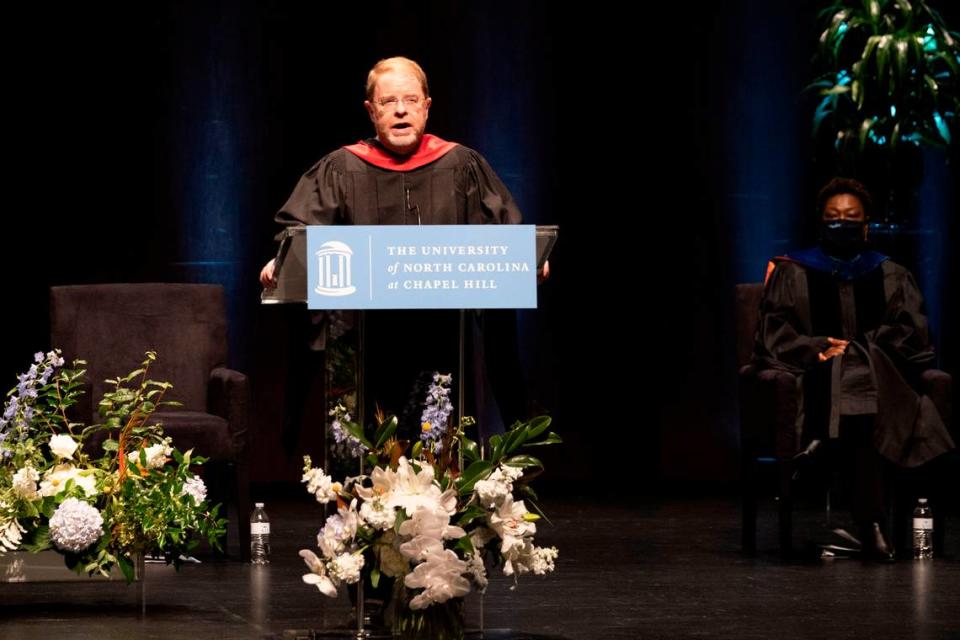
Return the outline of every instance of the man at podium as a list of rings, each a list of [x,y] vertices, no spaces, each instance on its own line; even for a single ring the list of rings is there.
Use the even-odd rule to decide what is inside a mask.
[[[404,58],[390,58],[379,62],[369,71],[364,105],[375,128],[375,137],[338,149],[325,156],[305,173],[275,219],[281,224],[359,224],[363,225],[520,223],[521,214],[510,193],[482,156],[474,150],[424,132],[432,102],[425,74],[417,62]],[[269,263],[260,278],[266,284],[273,271]]]
[[[379,61],[368,73],[364,106],[375,128],[375,137],[336,150],[323,157],[303,175],[274,220],[283,225],[349,224],[368,225],[518,224],[522,216],[509,191],[479,152],[424,132],[432,103],[425,73],[417,63],[401,56]],[[382,407],[400,414],[403,430],[414,437],[420,422],[410,395],[411,384],[438,369],[441,373],[455,372],[458,366],[459,320],[457,312],[396,312],[367,313],[367,395]],[[513,312],[496,310],[474,315],[467,332],[473,334],[474,365],[465,376],[467,388],[474,392],[474,413],[490,403],[482,398],[485,378],[493,388],[503,420],[508,423],[521,417],[525,407],[524,385],[516,345],[516,330]],[[266,287],[276,286],[274,260],[269,261],[260,272],[260,283]]]

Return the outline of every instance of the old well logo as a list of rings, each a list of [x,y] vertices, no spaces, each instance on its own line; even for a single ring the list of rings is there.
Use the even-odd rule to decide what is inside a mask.
[[[318,260],[318,277],[315,292],[320,295],[334,297],[339,297],[351,295],[357,291],[352,282],[352,263],[353,250],[345,243],[338,241],[328,241],[321,245],[319,250],[315,254]]]

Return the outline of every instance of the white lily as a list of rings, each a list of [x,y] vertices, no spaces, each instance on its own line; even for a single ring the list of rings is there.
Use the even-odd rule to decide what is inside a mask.
[[[397,471],[387,470],[384,475],[390,486],[388,502],[389,506],[403,508],[408,514],[412,514],[420,507],[436,508],[441,502],[441,491],[434,478],[434,471],[432,466],[424,465],[418,473],[405,457],[400,457]]]
[[[524,519],[525,515],[529,513],[523,501],[514,501],[512,496],[507,496],[496,512],[491,514],[488,519],[490,526],[502,540],[501,552],[506,556],[510,549],[518,545],[523,545],[524,539],[535,534],[537,525]]]

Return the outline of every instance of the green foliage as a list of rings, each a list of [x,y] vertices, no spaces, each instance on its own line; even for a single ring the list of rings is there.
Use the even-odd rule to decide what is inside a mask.
[[[51,548],[63,552],[67,566],[81,573],[107,573],[116,564],[128,580],[134,578],[132,558],[137,554],[159,552],[175,564],[204,538],[217,549],[225,530],[225,520],[218,516],[219,508],[195,497],[206,493],[193,471],[206,460],[175,449],[152,416],[157,409],[179,405],[162,399],[172,384],[149,379],[148,372],[157,355],[149,351],[140,368],[107,382],[113,386],[98,403],[100,423],[87,426],[69,419],[71,409],[85,391],[83,360],[65,368],[57,350],[37,356],[37,362],[9,394],[5,414],[12,416],[0,431],[0,530],[18,540],[0,540],[0,550],[14,548],[37,552]],[[94,507],[104,522],[99,537],[77,553],[60,549],[49,521],[71,497]],[[107,432],[100,457],[90,457],[83,444],[98,432]]]
[[[523,573],[545,574],[553,570],[557,549],[535,546],[536,522],[545,518],[528,483],[545,470],[543,462],[532,454],[563,440],[550,430],[551,418],[543,416],[515,424],[504,433],[490,438],[485,447],[466,434],[476,425],[470,416],[453,423],[453,407],[447,398],[450,376],[435,375],[424,405],[420,437],[413,443],[397,438],[397,418],[376,410],[374,425],[368,426],[351,421],[348,398],[339,398],[331,408],[332,430],[339,445],[346,443],[360,473],[337,482],[305,456],[302,482],[321,505],[336,503],[337,514],[329,516],[317,537],[319,554],[307,549],[300,552],[311,573],[303,578],[327,596],[335,596],[338,586],[364,580],[376,588],[387,578],[402,589],[393,630],[403,637],[446,637],[444,629],[459,616],[449,614],[472,585],[485,590],[487,567],[501,565],[505,575],[516,577]]]
[[[819,38],[818,59],[823,72],[809,88],[817,91],[822,98],[814,114],[814,134],[830,135],[840,155],[860,153],[869,148],[895,149],[903,143],[943,149],[949,148],[956,137],[957,116],[960,109],[960,37],[948,28],[938,13],[923,0],[840,0],[822,12],[825,26]]]

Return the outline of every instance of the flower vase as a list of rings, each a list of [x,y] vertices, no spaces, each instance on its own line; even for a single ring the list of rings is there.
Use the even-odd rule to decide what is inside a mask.
[[[464,607],[464,598],[454,598],[441,603],[435,603],[423,609],[411,609],[408,594],[400,584],[400,598],[395,593],[393,616],[393,636],[402,640],[418,640],[426,638],[433,640],[463,640],[465,636]]]
[[[371,637],[389,637],[391,628],[389,617],[394,593],[394,579],[386,576],[380,576],[377,587],[373,586],[369,572],[362,572],[362,579],[363,585],[360,591],[363,603],[363,607],[357,607],[357,596],[358,590],[355,585],[348,589],[349,598],[356,615],[363,615],[362,629],[369,633]]]

